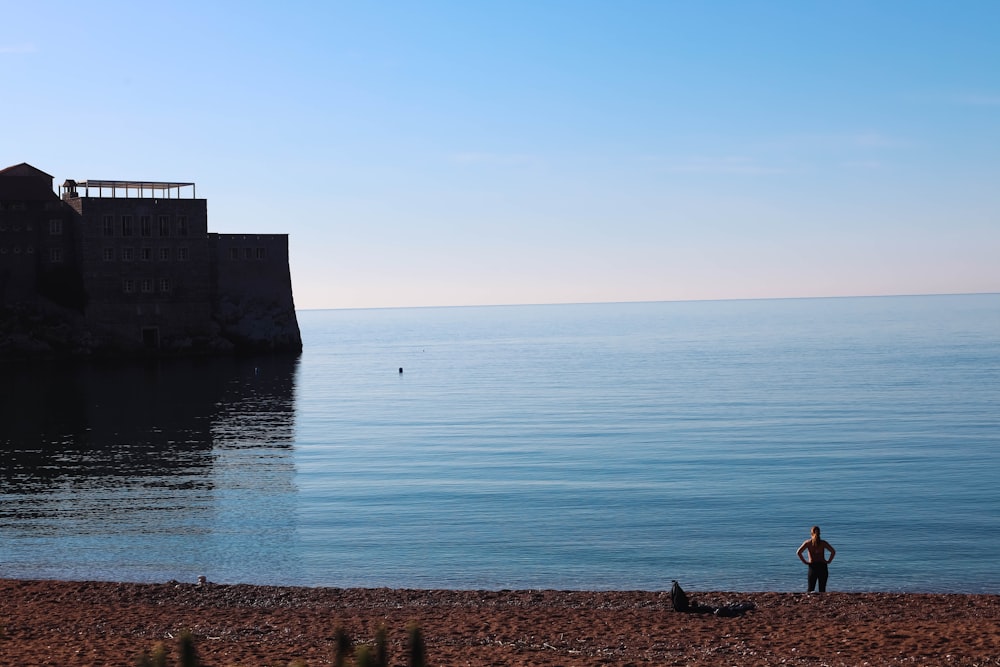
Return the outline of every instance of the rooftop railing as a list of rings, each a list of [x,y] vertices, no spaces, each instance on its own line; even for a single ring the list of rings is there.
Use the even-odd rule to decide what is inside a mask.
[[[196,198],[195,183],[188,182],[142,181],[107,180],[98,180],[90,179],[83,181],[67,180],[60,188],[60,196],[67,195],[71,197],[80,196],[81,189],[84,197],[135,198],[161,198],[165,199],[178,198]],[[183,196],[189,193],[189,197]]]

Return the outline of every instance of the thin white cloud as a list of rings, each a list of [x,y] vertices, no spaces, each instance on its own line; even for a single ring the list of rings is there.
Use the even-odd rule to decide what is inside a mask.
[[[850,169],[875,170],[881,169],[885,166],[881,161],[875,160],[857,160],[853,161],[846,161],[842,163],[842,167]]]
[[[942,105],[962,107],[1000,107],[1000,92],[986,92],[978,91],[956,92],[951,91],[947,92],[938,92],[912,96],[911,100],[920,104],[938,106]]]
[[[463,152],[451,154],[449,158],[451,161],[462,164],[501,165],[511,166],[512,165],[524,165],[531,164],[537,161],[536,157],[528,154],[507,154],[483,152]]]
[[[24,54],[37,52],[37,49],[34,44],[27,43],[25,44],[5,44],[7,45],[0,44],[0,54]]]
[[[1000,94],[967,94],[957,96],[952,100],[956,103],[963,106],[973,106],[1000,107]]]
[[[669,169],[674,172],[761,175],[786,173],[786,169],[760,164],[751,158],[739,156],[725,156],[723,157],[695,157],[680,162],[676,162],[668,165]]]
[[[845,148],[876,149],[905,147],[910,144],[905,139],[891,136],[875,130],[863,130],[865,131],[839,132],[820,134],[798,134],[777,138],[764,144],[767,147],[785,150],[839,150]]]
[[[890,137],[881,133],[872,131],[845,135],[845,143],[858,147],[867,148],[885,148],[898,147],[904,145],[904,142],[898,139]]]

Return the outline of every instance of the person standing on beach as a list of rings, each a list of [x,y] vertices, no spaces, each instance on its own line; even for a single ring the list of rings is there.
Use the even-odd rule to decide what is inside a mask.
[[[800,560],[808,566],[808,592],[812,593],[817,584],[819,592],[825,592],[828,575],[828,565],[834,558],[836,551],[829,543],[821,538],[819,526],[813,526],[811,530],[811,538],[807,540],[798,548],[797,555]],[[807,551],[810,559],[805,559],[803,555]],[[828,560],[825,554],[827,550],[830,554]]]

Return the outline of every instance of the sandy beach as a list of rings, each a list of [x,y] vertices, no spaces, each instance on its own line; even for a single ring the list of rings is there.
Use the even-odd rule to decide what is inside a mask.
[[[335,629],[344,628],[356,643],[371,642],[380,626],[388,631],[391,665],[406,665],[406,626],[417,623],[426,637],[428,664],[469,666],[648,665],[1000,665],[1000,596],[955,594],[829,593],[824,594],[688,592],[696,603],[709,606],[739,605],[752,608],[734,617],[673,611],[668,592],[476,591],[306,588],[182,583],[144,584],[124,583],[0,580],[0,665],[132,665],[141,652],[162,641],[173,651],[180,632],[192,631],[202,664],[210,666],[325,665],[333,663]]]

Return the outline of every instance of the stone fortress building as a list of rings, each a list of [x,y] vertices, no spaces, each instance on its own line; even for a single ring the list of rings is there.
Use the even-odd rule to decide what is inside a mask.
[[[94,180],[80,181],[66,180],[56,194],[52,176],[24,162],[0,171],[0,358],[149,355],[300,353],[302,344],[294,307],[289,267],[287,234],[221,234],[208,231],[207,200],[196,198],[195,183]]]

